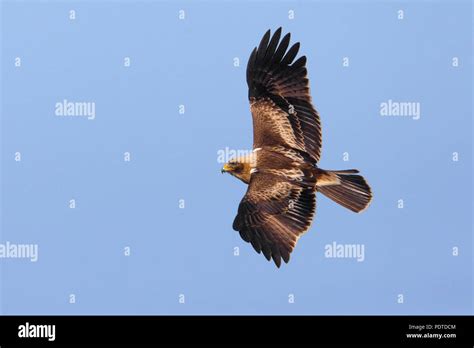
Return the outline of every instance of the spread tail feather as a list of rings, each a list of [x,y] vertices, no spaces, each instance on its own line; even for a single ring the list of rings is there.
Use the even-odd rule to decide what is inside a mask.
[[[318,169],[316,187],[317,190],[337,203],[354,212],[361,212],[367,208],[372,199],[372,193],[370,187],[362,176],[356,174],[360,172],[356,169],[332,171]]]

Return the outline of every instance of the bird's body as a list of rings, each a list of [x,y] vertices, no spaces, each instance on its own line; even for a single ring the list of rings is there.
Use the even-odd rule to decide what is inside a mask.
[[[319,116],[312,104],[306,70],[306,57],[301,57],[293,62],[299,49],[299,43],[295,44],[287,51],[290,39],[289,33],[280,42],[281,28],[275,32],[270,41],[270,30],[265,34],[258,48],[255,48],[250,57],[247,68],[247,82],[249,86],[249,101],[253,120],[254,138],[253,151],[248,155],[235,158],[225,164],[222,170],[231,174],[248,185],[248,190],[241,202],[233,226],[245,241],[250,242],[257,252],[262,252],[268,260],[272,259],[279,268],[282,259],[288,261],[298,239],[310,226],[314,216],[316,205],[315,192],[321,192],[336,202],[355,212],[360,212],[368,206],[372,197],[371,191],[364,178],[355,170],[328,171],[318,168],[317,164],[320,158],[321,146],[321,130]]]

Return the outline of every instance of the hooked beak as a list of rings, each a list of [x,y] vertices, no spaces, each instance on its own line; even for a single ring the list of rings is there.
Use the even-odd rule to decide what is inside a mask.
[[[221,172],[222,174],[231,170],[230,165],[229,167],[226,163],[221,170]]]

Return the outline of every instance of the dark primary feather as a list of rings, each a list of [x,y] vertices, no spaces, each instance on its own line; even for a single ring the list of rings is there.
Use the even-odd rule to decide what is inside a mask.
[[[268,64],[272,58],[275,53],[278,43],[280,39],[281,33],[281,28],[275,32],[266,50],[264,61],[263,63],[266,64]]]
[[[316,204],[314,190],[311,186],[307,186],[294,182],[290,179],[279,175],[258,172],[253,174],[246,194],[239,205],[238,212],[233,224],[233,229],[239,232],[243,240],[250,243],[258,253],[263,253],[267,260],[273,259],[274,263],[280,268],[282,258],[287,263],[299,237],[303,233],[309,228],[315,212]]]
[[[254,134],[265,133],[265,136],[260,136],[260,143],[254,141],[254,148],[268,145],[264,139],[287,139],[288,134],[278,134],[281,125],[285,128],[288,123],[293,131],[289,142],[281,141],[283,145],[290,146],[289,143],[298,150],[307,152],[315,162],[319,161],[321,149],[321,130],[319,116],[312,104],[307,76],[306,57],[302,56],[295,61],[301,44],[296,43],[288,49],[290,41],[290,33],[286,34],[280,41],[282,31],[280,27],[271,38],[270,31],[266,32],[259,45],[251,53],[247,67],[247,81],[249,89],[249,98],[251,103],[254,122]],[[261,108],[260,104],[272,104],[273,109],[272,114],[284,113],[284,117],[265,117],[265,123],[255,119],[262,116],[262,112],[256,115],[255,110]],[[257,127],[270,122],[274,125],[266,126],[263,130]]]

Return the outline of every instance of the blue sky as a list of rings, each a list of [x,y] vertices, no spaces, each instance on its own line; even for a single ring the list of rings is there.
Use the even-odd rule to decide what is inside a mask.
[[[75,1],[6,1],[2,3],[1,183],[1,242],[36,244],[39,251],[38,260],[0,258],[0,311],[5,314],[472,314],[472,4],[468,1],[411,2],[321,1],[198,1],[194,2],[148,1]],[[232,231],[232,223],[246,186],[235,178],[221,175],[217,152],[223,149],[247,149],[252,147],[252,132],[244,70],[249,54],[266,30],[281,27],[301,44],[300,54],[306,55],[313,101],[321,116],[323,135],[322,169],[358,168],[373,187],[374,199],[369,209],[359,216],[318,195],[316,217],[311,229],[300,239],[289,264],[278,269]],[[56,116],[55,104],[64,100],[96,103],[95,119]],[[389,101],[419,103],[420,118],[381,116],[380,104]],[[365,260],[325,257],[325,246],[334,243],[364,245]],[[124,162],[124,153],[129,151],[131,162]],[[185,20],[179,20],[179,10],[185,10]],[[75,199],[75,209],[69,209],[70,199]],[[21,161],[15,161],[15,152],[21,152]],[[125,58],[130,57],[130,67],[124,67]],[[237,56],[241,66],[233,66]]]

